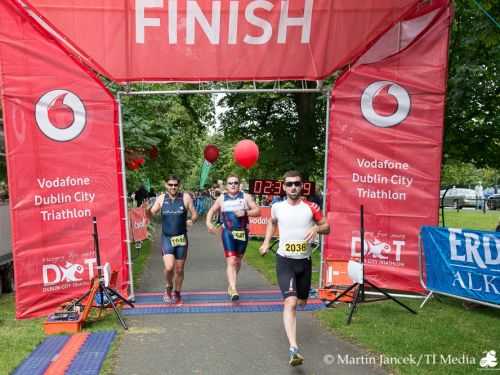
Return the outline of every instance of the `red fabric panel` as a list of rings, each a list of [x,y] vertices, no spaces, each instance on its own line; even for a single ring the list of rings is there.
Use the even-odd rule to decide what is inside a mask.
[[[147,224],[148,226],[149,221],[146,215],[145,208],[140,207],[129,210],[129,218],[130,224],[132,231],[132,241],[143,241],[147,239],[148,235]]]
[[[372,50],[367,52],[372,56],[384,56],[377,61],[365,64],[357,64],[340,78],[333,92],[329,136],[327,213],[332,227],[331,234],[325,238],[325,259],[347,260],[360,255],[360,204],[365,206],[365,240],[366,262],[365,275],[380,287],[415,292],[422,291],[419,281],[418,258],[418,234],[421,225],[435,225],[438,221],[440,174],[447,67],[448,39],[451,10],[441,1],[441,7],[427,23],[403,50],[387,56],[388,46],[381,45],[382,55]],[[399,39],[406,40],[405,30],[414,32],[415,18],[401,25]],[[418,16],[425,17],[420,9]]]
[[[92,73],[85,69],[75,60],[69,57],[49,35],[33,26],[30,19],[12,1],[1,1],[0,6],[0,76],[7,156],[16,288],[16,318],[24,318],[45,315],[62,303],[83,294],[89,287],[89,280],[95,273],[95,257],[92,233],[92,216],[97,217],[102,264],[109,262],[113,270],[119,271],[118,288],[124,293],[128,282],[127,273],[123,199],[123,191],[120,172],[119,133],[116,104],[111,94]]]
[[[415,0],[304,0],[274,1],[252,0],[228,1],[158,0],[154,1],[132,0],[88,0],[75,6],[74,0],[28,0],[31,7],[87,57],[95,69],[117,81],[158,80],[165,81],[303,79],[319,79],[327,76],[337,69],[351,62],[365,50],[367,46],[421,1]]]

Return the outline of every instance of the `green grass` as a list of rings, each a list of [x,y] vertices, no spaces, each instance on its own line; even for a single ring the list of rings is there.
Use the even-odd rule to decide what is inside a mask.
[[[446,227],[465,228],[469,229],[484,230],[494,231],[497,225],[500,221],[500,211],[487,211],[484,213],[480,210],[467,210],[463,209],[457,212],[456,210],[450,209],[445,209],[445,223]],[[440,217],[440,225],[441,223],[441,215]]]
[[[0,297],[0,374],[9,374],[20,364],[45,337],[43,330],[43,326],[44,318],[39,319],[19,320],[15,320],[15,307],[13,294],[5,294]],[[97,309],[91,313],[88,324],[85,327],[85,331],[93,332],[107,330],[116,330],[118,334],[103,365],[101,374],[111,374],[115,358],[116,349],[121,338],[123,330],[116,318],[112,310],[108,310],[97,320]],[[145,262],[149,256],[150,252],[150,241],[145,241],[141,250],[132,249],[134,266],[133,272],[136,283],[140,280],[140,275],[144,267]]]
[[[324,326],[335,334],[363,348],[379,361],[382,354],[385,358],[410,359],[410,354],[416,362],[421,357],[420,365],[412,364],[394,364],[386,367],[391,373],[407,375],[458,374],[484,373],[477,362],[484,356],[483,351],[494,350],[500,353],[500,313],[498,309],[482,307],[469,310],[465,308],[460,300],[444,297],[430,299],[423,309],[419,309],[422,300],[404,299],[402,301],[418,311],[418,315],[411,314],[401,307],[390,301],[362,304],[355,313],[351,326],[346,324],[348,304],[339,304],[336,308],[323,310],[315,314]],[[489,212],[485,214],[480,211],[462,210],[458,213],[453,210],[445,210],[445,222],[448,227],[459,227],[482,230],[493,230],[499,220],[500,212]],[[262,258],[257,251],[262,241],[251,241],[244,259],[251,265],[256,268],[272,283],[276,285],[275,264],[273,253]],[[448,355],[460,360],[465,356],[470,361],[475,360],[476,364],[449,364]],[[319,254],[313,258],[313,269],[319,266]],[[317,285],[318,273],[313,273],[313,286]]]

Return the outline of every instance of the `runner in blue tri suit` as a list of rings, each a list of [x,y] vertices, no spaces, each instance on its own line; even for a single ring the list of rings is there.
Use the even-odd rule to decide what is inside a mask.
[[[180,180],[177,176],[169,176],[165,181],[165,185],[167,192],[160,195],[156,200],[150,210],[151,216],[161,211],[162,221],[161,248],[165,270],[166,284],[163,299],[165,303],[172,303],[181,304],[181,290],[184,277],[184,268],[188,250],[187,225],[191,226],[198,216],[193,204],[191,196],[187,193],[183,193],[178,191]],[[188,220],[188,210],[190,214],[190,218]],[[174,289],[174,295],[171,294]]]
[[[214,233],[220,233],[220,228],[216,227],[212,221],[213,217],[220,211],[220,219],[222,223],[222,229],[221,234],[227,266],[226,270],[228,283],[228,295],[232,301],[239,299],[239,295],[237,291],[237,279],[238,273],[241,267],[241,259],[245,252],[248,241],[248,216],[258,216],[260,213],[260,209],[255,203],[252,196],[240,190],[240,186],[239,177],[230,174],[227,178],[227,191],[217,198],[207,214],[206,223],[209,232]]]

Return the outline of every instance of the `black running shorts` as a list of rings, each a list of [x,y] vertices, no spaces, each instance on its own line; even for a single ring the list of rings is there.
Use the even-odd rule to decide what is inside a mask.
[[[307,300],[309,294],[311,283],[312,263],[310,258],[304,259],[296,259],[288,258],[277,255],[276,258],[276,269],[279,286],[284,298],[295,296],[299,299],[303,300]]]

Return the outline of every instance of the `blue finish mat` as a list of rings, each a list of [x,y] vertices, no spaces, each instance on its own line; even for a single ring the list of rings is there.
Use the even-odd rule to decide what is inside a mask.
[[[191,294],[187,293],[182,295],[183,303],[224,302],[228,302],[228,298],[227,294]],[[241,293],[240,296],[239,301],[249,302],[252,301],[282,301],[282,296],[280,292],[273,293],[259,294],[258,293],[252,294]],[[135,300],[135,305],[148,304],[163,303],[162,299],[162,295],[136,295]]]
[[[21,364],[15,371],[13,375],[43,375],[51,363],[54,357],[58,354],[69,339],[69,336],[66,335],[62,336],[51,336],[46,338]]]
[[[257,304],[253,305],[240,306],[236,303],[229,306],[189,306],[183,305],[179,306],[153,307],[143,307],[137,306],[136,308],[126,309],[122,309],[122,314],[128,316],[163,314],[203,313],[227,313],[250,312],[278,312],[283,310],[283,304],[267,305],[261,305]],[[305,308],[301,308],[297,309],[298,312],[303,311],[314,311],[326,308],[323,303],[306,304]]]
[[[116,331],[104,331],[102,332],[96,332],[91,334],[87,339],[85,343],[79,351],[68,369],[66,370],[65,375],[98,375],[105,357],[108,352],[112,342],[116,335]]]

